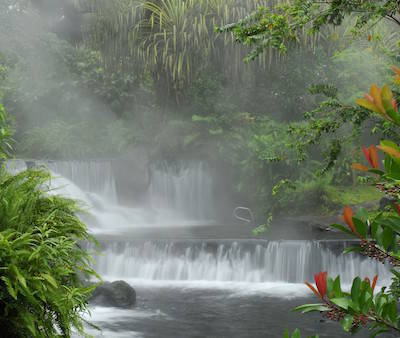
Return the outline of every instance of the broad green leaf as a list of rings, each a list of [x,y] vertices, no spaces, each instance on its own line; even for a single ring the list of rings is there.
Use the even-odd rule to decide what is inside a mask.
[[[355,216],[356,218],[365,223],[368,220],[369,216],[367,209],[361,207],[356,213]]]
[[[392,229],[388,228],[390,227],[385,227],[383,231],[383,236],[382,243],[385,250],[387,250],[391,244],[393,240],[393,236],[394,237]]]
[[[293,308],[292,311],[300,311],[303,313],[305,313],[313,311],[317,311],[321,312],[328,311],[329,309],[326,305],[322,304],[307,304],[303,305]]]
[[[388,315],[391,322],[394,323],[396,322],[397,314],[397,305],[395,301],[391,301],[388,305]]]
[[[347,332],[349,332],[352,326],[353,321],[354,317],[351,315],[346,315],[341,321],[342,328]]]
[[[376,229],[375,235],[375,239],[376,239],[378,245],[383,246],[383,229],[382,227],[378,225]]]
[[[358,277],[356,277],[353,281],[351,291],[351,298],[354,305],[358,305],[358,300],[360,293],[361,279]]]
[[[357,218],[353,217],[353,221],[357,231],[361,236],[362,238],[366,238],[367,236],[367,231],[368,227],[366,223]]]
[[[341,298],[343,294],[341,287],[340,276],[337,276],[335,280],[334,279],[333,288],[335,294],[335,298]]]
[[[301,335],[299,330],[298,329],[294,329],[296,330],[294,331],[291,338],[301,338]]]
[[[379,175],[380,176],[384,175],[386,173],[383,171],[378,169],[372,168],[373,169],[369,169],[368,172]]]
[[[350,231],[348,227],[340,224],[332,224],[329,226],[337,229],[341,231],[351,235],[354,236],[354,234],[351,230]]]
[[[337,305],[343,309],[347,310],[351,304],[351,300],[349,298],[345,297],[339,297],[341,298],[336,298],[330,299],[331,302]]]
[[[359,247],[350,247],[346,248],[343,250],[343,254],[345,254],[353,252],[360,252],[362,250],[361,247],[357,246]]]

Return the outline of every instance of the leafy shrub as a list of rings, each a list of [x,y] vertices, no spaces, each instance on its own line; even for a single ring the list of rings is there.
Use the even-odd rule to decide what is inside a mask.
[[[342,327],[345,331],[354,333],[363,327],[368,327],[372,338],[387,331],[400,332],[399,295],[400,244],[399,240],[400,232],[400,147],[394,142],[390,140],[383,140],[377,147],[373,145],[362,148],[368,166],[360,163],[354,163],[352,168],[373,174],[375,178],[374,183],[377,189],[389,197],[393,201],[391,205],[393,213],[382,212],[373,216],[361,207],[356,214],[348,205],[344,209],[343,219],[348,227],[336,223],[331,226],[360,240],[357,246],[346,248],[345,252],[357,252],[367,257],[392,266],[392,283],[389,289],[382,287],[380,291],[374,293],[378,277],[374,277],[372,283],[367,275],[363,280],[359,277],[354,278],[350,292],[343,291],[340,284],[340,276],[333,278],[329,277],[326,271],[314,275],[316,287],[307,282],[305,283],[322,302],[315,304],[307,304],[295,308],[303,312],[319,311],[327,318],[334,321],[340,321]],[[381,89],[376,85],[372,85],[369,93],[365,95],[365,99],[356,100],[359,105],[380,115],[384,119],[398,128],[400,124],[400,115],[391,91],[387,85]],[[384,165],[382,169],[379,158],[378,149],[384,153]],[[400,82],[400,68],[394,67],[396,74],[396,82]]]
[[[13,176],[2,169],[0,176],[0,316],[0,331],[14,337],[54,337],[60,333],[66,337],[70,337],[72,325],[79,331],[83,330],[81,314],[86,308],[89,296],[94,287],[84,287],[81,277],[96,274],[89,266],[90,256],[79,246],[78,241],[90,240],[86,227],[75,214],[78,209],[75,201],[48,194],[48,188],[45,188],[50,176],[48,172],[41,170],[27,170]]]
[[[95,123],[85,120],[79,123],[73,124],[61,121],[54,121],[40,127],[32,128],[24,134],[22,139],[17,149],[18,154],[24,157],[62,159],[69,159],[103,157],[115,156],[115,154],[124,150],[130,145],[134,144],[136,140],[135,135],[135,131],[125,126],[121,119],[106,123],[99,122]]]
[[[8,337],[70,337],[72,328],[83,334],[83,322],[81,314],[87,310],[88,298],[96,285],[86,287],[82,279],[97,275],[90,267],[90,255],[79,246],[79,241],[93,241],[85,226],[75,214],[79,209],[75,201],[56,196],[49,188],[50,173],[44,170],[26,170],[14,175],[7,172],[4,162],[0,169],[0,332]],[[10,148],[9,142],[12,134],[7,125],[7,117],[4,109],[0,104],[0,159],[5,159]]]
[[[289,210],[293,213],[302,212],[307,212],[311,210],[319,212],[323,211],[329,207],[331,207],[329,199],[328,192],[332,179],[332,175],[328,175],[320,176],[312,175],[312,177],[306,178],[301,178],[293,183],[288,181],[280,186],[279,190],[275,191],[274,193],[279,210]]]

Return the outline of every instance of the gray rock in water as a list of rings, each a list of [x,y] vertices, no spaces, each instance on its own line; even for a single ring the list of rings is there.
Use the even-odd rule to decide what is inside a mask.
[[[117,281],[110,283],[111,282],[106,282],[96,288],[94,292],[90,301],[91,304],[96,305],[110,307],[130,308],[134,306],[136,302],[136,293],[134,289],[127,283],[123,281]]]

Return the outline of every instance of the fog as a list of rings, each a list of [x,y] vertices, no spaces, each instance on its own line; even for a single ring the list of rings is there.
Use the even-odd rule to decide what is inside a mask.
[[[293,299],[308,297],[300,283],[311,278],[314,270],[326,266],[343,275],[349,284],[353,274],[381,273],[383,281],[389,278],[385,267],[354,256],[346,262],[336,252],[350,245],[339,234],[327,231],[328,225],[339,221],[340,201],[357,182],[368,180],[351,169],[351,162],[361,161],[361,145],[376,142],[392,132],[381,127],[370,130],[375,121],[368,116],[346,116],[342,108],[352,104],[375,82],[380,86],[391,81],[391,66],[398,34],[390,24],[381,23],[371,28],[370,36],[352,34],[354,19],[347,19],[337,28],[326,27],[311,37],[304,32],[289,44],[287,54],[268,47],[255,61],[244,62],[251,48],[238,43],[230,33],[217,33],[215,28],[241,19],[260,5],[272,6],[270,1],[246,0],[213,1],[71,0],[0,0],[0,101],[8,112],[10,124],[14,130],[13,157],[6,164],[13,173],[30,168],[46,167],[54,177],[49,185],[52,194],[80,200],[83,211],[79,215],[102,244],[93,266],[108,281],[124,279],[138,291],[138,309],[122,313],[119,319],[103,307],[95,307],[95,323],[103,329],[104,337],[130,336],[163,337],[160,328],[166,327],[166,337],[225,336],[246,337],[246,332],[254,332],[253,337],[261,337],[266,328],[246,317],[246,330],[226,335],[226,325],[233,325],[230,305],[247,306],[254,315],[276,296],[286,308]],[[381,197],[362,187],[356,204],[376,208]],[[221,312],[226,318],[212,312],[215,327],[206,320],[210,301],[221,303]],[[237,206],[254,214],[254,221],[245,222],[232,213]],[[169,298],[174,293],[179,297],[189,299],[186,305]],[[177,323],[178,332],[169,327],[169,319]],[[206,329],[197,328],[196,318],[200,318]],[[254,228],[268,229],[257,236]],[[254,295],[264,288],[259,300]],[[189,311],[180,312],[187,304]]]

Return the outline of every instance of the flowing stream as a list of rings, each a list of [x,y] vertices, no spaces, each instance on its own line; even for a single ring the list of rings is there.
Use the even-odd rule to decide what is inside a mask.
[[[88,212],[82,215],[91,230],[100,239],[101,249],[99,253],[89,245],[88,250],[95,252],[95,268],[104,280],[125,280],[135,288],[137,293],[137,306],[131,310],[96,307],[88,319],[101,328],[102,332],[94,331],[90,333],[97,337],[159,337],[163,338],[188,337],[282,337],[286,329],[301,328],[305,335],[319,333],[321,337],[341,337],[342,333],[336,324],[321,322],[319,314],[303,315],[290,313],[290,308],[307,302],[316,302],[303,282],[312,280],[314,271],[328,270],[331,276],[341,275],[343,284],[348,285],[354,276],[360,275],[371,278],[378,273],[381,284],[389,281],[388,267],[368,261],[357,255],[341,255],[342,250],[349,244],[345,241],[271,241],[235,238],[233,231],[226,234],[226,239],[213,239],[213,226],[218,227],[215,221],[216,201],[213,191],[213,179],[206,165],[199,162],[183,163],[174,167],[164,164],[151,168],[151,180],[144,203],[140,205],[124,205],[119,199],[112,161],[32,161],[14,160],[7,163],[8,168],[16,172],[28,167],[46,165],[54,176],[50,185],[52,192],[80,199]],[[208,239],[190,238],[192,228],[206,226],[210,229]],[[189,238],[174,238],[173,228],[187,228]],[[137,236],[143,228],[147,230],[145,238]],[[160,229],[171,236],[164,238],[160,233]]]

